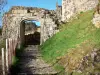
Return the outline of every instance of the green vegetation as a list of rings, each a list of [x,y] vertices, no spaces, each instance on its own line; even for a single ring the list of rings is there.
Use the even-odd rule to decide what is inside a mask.
[[[79,13],[82,14],[84,12],[82,11]]]
[[[10,71],[11,71],[11,75],[18,75],[16,74],[20,71],[19,64],[20,59],[19,55],[21,55],[24,49],[24,47],[22,45],[20,48],[16,48],[16,56],[13,56],[13,60],[12,65]]]
[[[0,28],[0,36],[2,33],[2,28]]]
[[[77,14],[77,19],[74,19],[70,22],[63,25],[62,24],[60,28],[60,32],[59,32],[54,36],[45,42],[41,47],[41,52],[43,56],[43,59],[47,62],[53,64],[59,59],[64,57],[62,56],[66,56],[69,57],[69,61],[69,64],[73,59],[73,63],[68,66],[68,67],[72,68],[76,67],[74,66],[77,65],[77,64],[83,57],[84,56],[88,53],[92,51],[90,50],[93,50],[94,47],[99,48],[100,48],[99,46],[100,44],[100,29],[98,29],[93,25],[91,21],[93,18],[93,13],[94,11],[93,10],[85,12],[84,12],[78,15]],[[68,62],[68,61],[66,61],[65,60],[67,60],[67,59],[68,58],[64,59],[65,62],[64,64],[64,62],[60,63],[64,65],[67,62]],[[70,59],[71,57],[72,59],[71,61]],[[84,51],[84,53],[81,52]]]
[[[0,43],[0,51],[1,53],[1,48],[5,48],[6,46],[6,41],[5,40],[1,40]]]
[[[12,65],[14,66],[18,65],[19,59],[20,61],[19,55],[21,55],[24,49],[24,47],[22,45],[20,49],[18,48],[16,48],[16,53],[15,51],[16,55],[16,56],[13,57],[13,64]],[[19,66],[17,66],[17,67],[18,67]]]
[[[5,41],[4,40],[1,40],[2,38],[1,38],[1,34],[2,34],[2,28],[0,27],[0,50],[1,50],[1,48],[5,48]],[[1,52],[1,51],[0,51]]]

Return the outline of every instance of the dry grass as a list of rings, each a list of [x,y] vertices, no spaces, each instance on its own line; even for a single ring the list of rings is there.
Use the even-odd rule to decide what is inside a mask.
[[[81,62],[83,57],[88,54],[92,51],[95,45],[90,43],[88,42],[90,41],[86,41],[84,42],[78,46],[78,47],[74,49],[70,49],[68,53],[64,56],[62,57],[59,63],[65,67],[66,71],[71,72],[77,68]]]
[[[89,53],[95,48],[99,48],[100,50],[100,28],[96,28],[91,22],[91,21],[93,18],[93,11],[89,11],[87,12],[86,12],[79,14],[77,19],[73,19],[71,22],[67,23],[66,24],[61,26],[60,28],[61,28],[59,33],[58,33],[50,39],[45,42],[41,47],[41,53],[43,57],[44,60],[52,64],[56,62],[59,59],[61,59],[59,63],[65,67],[66,71],[71,71],[77,68],[81,62],[83,57],[87,55]],[[67,69],[66,67],[67,65]]]

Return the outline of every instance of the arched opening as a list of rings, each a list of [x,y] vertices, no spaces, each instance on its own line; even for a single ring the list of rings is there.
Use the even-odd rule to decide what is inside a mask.
[[[21,39],[21,44],[24,45],[40,45],[40,22],[32,20],[24,20],[22,21],[20,27],[21,25],[20,30],[20,39],[21,37],[20,41]]]

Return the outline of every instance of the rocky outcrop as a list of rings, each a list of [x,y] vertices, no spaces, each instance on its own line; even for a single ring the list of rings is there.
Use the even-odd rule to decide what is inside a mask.
[[[76,13],[82,12],[93,9],[94,8],[95,8],[98,3],[98,0],[62,0],[62,21],[67,21],[69,19]]]
[[[61,22],[62,14],[62,6],[58,5],[58,1],[56,4],[56,13],[58,21],[59,22]]]
[[[91,53],[86,55],[87,56],[83,56],[85,57],[83,58],[81,63],[77,70],[78,72],[83,73],[90,75],[92,74],[93,75],[100,75],[100,50],[94,49]]]
[[[96,28],[100,28],[100,14],[95,14],[93,18],[92,22],[95,26]]]
[[[78,58],[81,58],[81,56],[77,57],[77,56],[73,59],[74,58],[70,58],[73,56],[61,57],[63,58],[65,58],[61,60],[60,63],[61,64],[64,66],[65,70],[65,75],[100,75],[100,50],[96,49],[93,50],[86,55],[84,55],[84,58],[83,56],[81,60],[77,62]],[[76,55],[80,55],[79,53],[76,53]],[[80,51],[83,52],[85,51]]]

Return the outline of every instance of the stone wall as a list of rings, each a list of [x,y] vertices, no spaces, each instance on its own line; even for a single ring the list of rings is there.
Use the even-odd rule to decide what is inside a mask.
[[[82,12],[93,9],[94,8],[95,8],[98,3],[98,0],[62,0],[62,21],[66,21],[70,18],[75,14],[81,12]]]
[[[35,34],[33,33],[36,32],[37,26],[34,22],[25,22],[25,35],[31,34]]]
[[[63,21],[68,21],[68,19],[70,19],[74,14],[85,11],[90,10],[94,8],[95,8],[98,3],[98,0],[62,0],[62,6],[59,6],[57,2],[56,6],[56,10],[48,10],[43,8],[31,7],[16,6],[12,7],[9,11],[4,14],[3,19],[3,34],[2,32],[3,38],[8,38],[21,37],[20,33],[21,27],[21,22],[25,20],[35,20],[40,22],[41,24],[41,30],[40,28],[41,36],[41,43],[44,42],[51,37],[57,32],[59,31],[58,28],[60,27],[58,27],[62,20]]]
[[[57,18],[59,21],[60,22],[61,22],[62,14],[62,6],[58,5],[58,1],[56,4],[56,12]]]
[[[8,11],[10,12],[5,13],[3,17],[3,32],[2,34],[3,38],[14,38],[18,37],[21,38],[21,33],[24,28],[24,26],[22,24],[23,21],[26,20],[35,20],[40,22],[41,26],[41,31],[40,29],[41,33],[41,43],[45,42],[45,41],[54,35],[57,31],[57,26],[55,22],[55,19],[54,19],[56,15],[53,14],[57,12],[53,11],[52,12],[46,9],[33,7],[25,7],[19,6],[15,6],[13,7]]]

